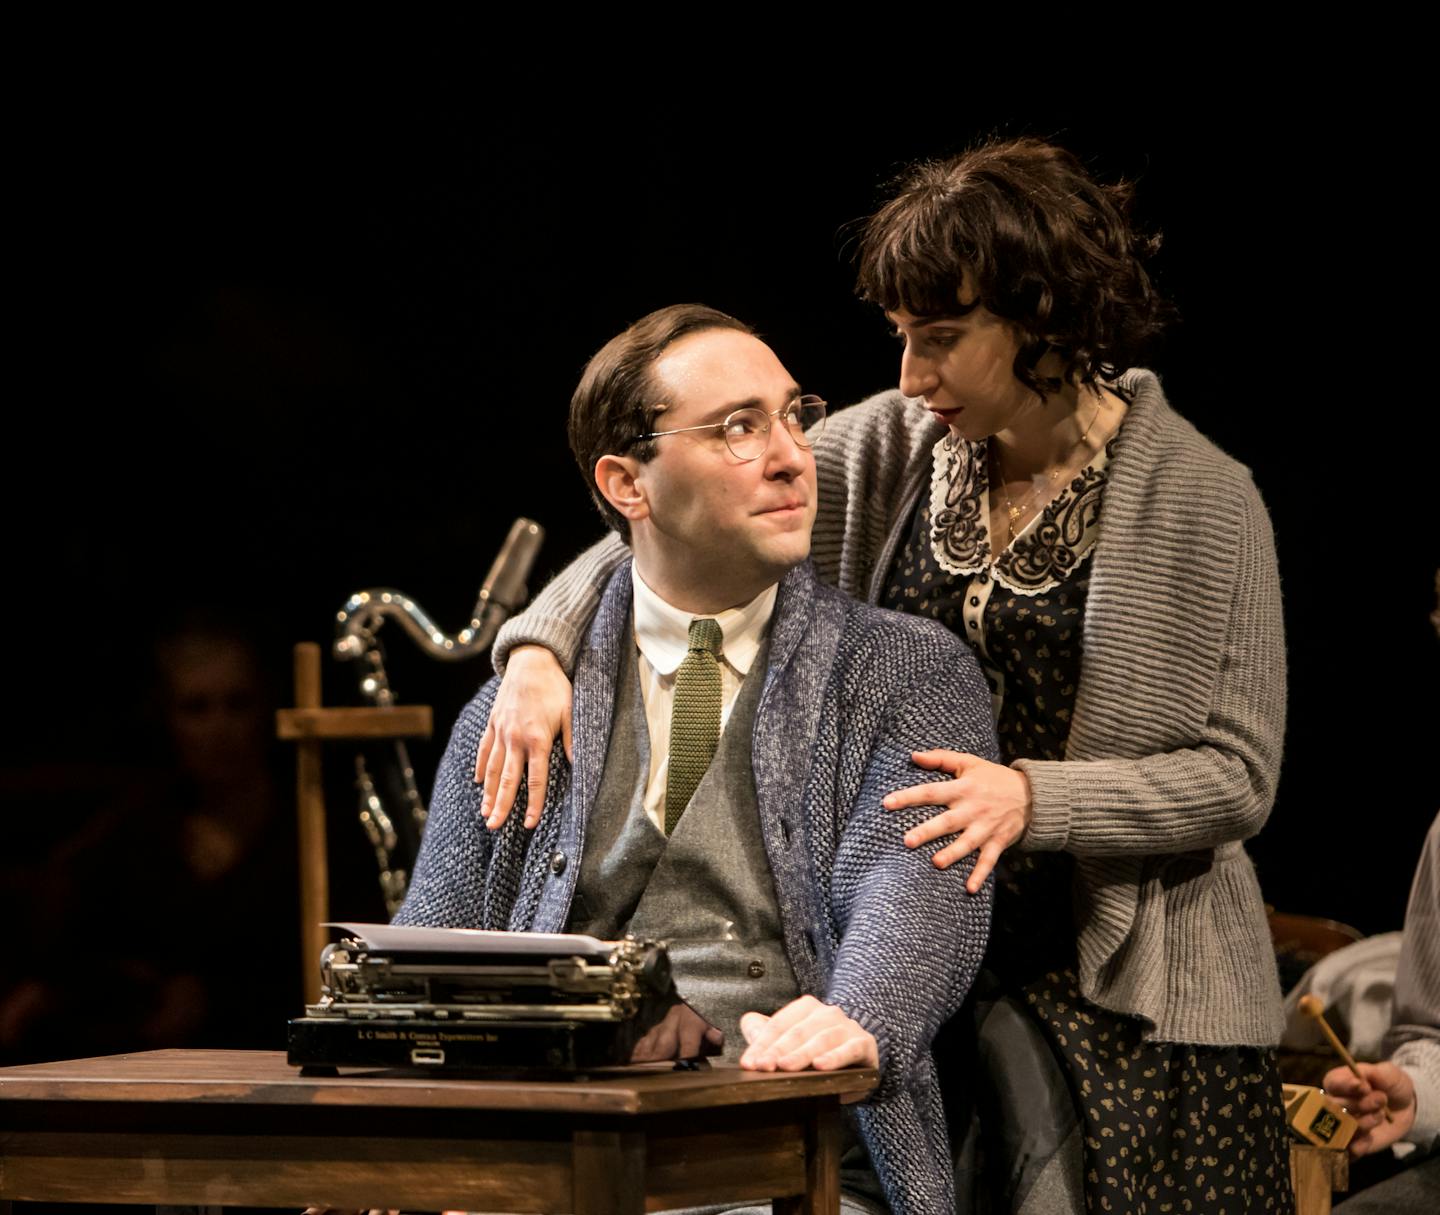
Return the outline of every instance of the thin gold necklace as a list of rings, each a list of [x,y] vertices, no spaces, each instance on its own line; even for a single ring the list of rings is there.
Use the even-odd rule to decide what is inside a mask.
[[[1097,406],[1091,420],[1078,440],[1066,453],[1064,461],[1056,466],[1045,479],[1032,478],[1035,483],[1030,491],[1017,506],[1012,502],[1006,486],[1007,479],[999,446],[992,443],[988,444],[993,454],[1000,482],[1000,491],[1006,508],[1008,540],[1013,542],[1016,535],[1016,522],[1025,512],[1034,498],[1043,490],[1048,491],[1060,474],[1068,469],[1074,452],[1085,444],[1103,406],[1104,400],[1103,390],[1097,390]],[[1052,495],[1047,492],[1046,502]]]

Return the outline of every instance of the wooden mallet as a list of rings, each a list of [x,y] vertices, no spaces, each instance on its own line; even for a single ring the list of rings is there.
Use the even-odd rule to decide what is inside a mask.
[[[1297,1005],[1301,1012],[1315,1020],[1325,1037],[1344,1063],[1362,1083],[1369,1083],[1360,1072],[1355,1060],[1335,1033],[1325,1018],[1323,1002],[1311,993],[1301,997]],[[1387,1106],[1381,1109],[1386,1122],[1391,1122],[1392,1118]]]

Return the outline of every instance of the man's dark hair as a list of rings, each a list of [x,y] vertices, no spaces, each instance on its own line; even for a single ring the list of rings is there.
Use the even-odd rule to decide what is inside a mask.
[[[1043,395],[1061,385],[1035,373],[1039,360],[1052,349],[1064,359],[1063,381],[1086,384],[1135,364],[1145,346],[1162,330],[1173,311],[1157,293],[1142,262],[1159,247],[1159,237],[1136,234],[1128,219],[1132,191],[1128,182],[1106,187],[1095,182],[1072,153],[1034,138],[987,142],[952,158],[915,165],[901,180],[898,194],[865,222],[860,240],[857,294],[887,311],[903,310],[923,319],[963,315],[978,303],[1019,328],[1021,345],[1013,368],[1016,378]],[[958,295],[968,271],[978,289],[978,298],[962,306]]]
[[[653,375],[653,366],[669,346],[689,335],[723,328],[753,335],[753,330],[738,319],[701,304],[679,304],[651,312],[605,344],[590,360],[571,399],[568,426],[570,446],[597,506],[608,525],[629,543],[629,522],[607,502],[595,483],[595,466],[601,456],[630,454],[645,463],[655,455],[655,441],[638,438],[653,431],[664,403]]]

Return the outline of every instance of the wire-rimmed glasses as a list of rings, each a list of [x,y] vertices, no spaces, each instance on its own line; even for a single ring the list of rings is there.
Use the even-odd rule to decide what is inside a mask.
[[[811,444],[807,431],[818,435],[823,428],[828,403],[816,395],[804,395],[790,401],[776,411],[766,411],[757,407],[746,407],[734,411],[721,422],[654,432],[637,436],[637,441],[649,440],[673,434],[704,431],[720,431],[730,451],[739,461],[751,461],[763,455],[767,447],[773,418],[781,419],[794,442],[807,449]]]

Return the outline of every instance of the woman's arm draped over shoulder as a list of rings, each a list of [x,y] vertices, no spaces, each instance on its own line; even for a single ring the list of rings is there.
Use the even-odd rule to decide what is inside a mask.
[[[492,648],[492,657],[497,674],[504,675],[509,654],[515,647],[530,644],[543,646],[554,654],[567,674],[572,672],[587,628],[610,576],[628,555],[628,548],[616,533],[610,532],[578,557],[551,581],[524,612],[508,621],[501,629]]]
[[[906,472],[915,452],[935,441],[927,418],[893,391],[876,396],[832,418],[816,441],[818,513],[811,552],[819,578],[863,599],[868,595],[872,571],[891,531],[895,515],[904,508]],[[561,732],[571,707],[561,677],[532,662],[522,687],[504,678],[475,759],[475,778],[487,787],[483,812],[491,829],[499,829],[507,819],[523,774],[529,772],[526,826],[537,823],[546,788],[549,741]],[[613,532],[587,550],[551,582],[525,612],[503,625],[492,651],[496,671],[504,677],[509,656],[520,646],[534,645],[552,652],[564,673],[572,672],[587,627],[610,575],[629,553],[624,543]]]
[[[611,574],[629,553],[617,534],[609,533],[557,576],[526,611],[503,626],[491,652],[502,681],[473,759],[474,780],[486,786],[481,812],[488,827],[496,831],[506,823],[524,777],[528,788],[525,825],[533,828],[539,820],[547,787],[551,746],[555,738],[563,735],[567,756],[570,750],[571,695],[566,674],[573,670],[587,628]],[[518,647],[538,646],[554,655],[554,663],[535,650],[540,660],[526,663],[524,671],[506,674],[507,660]]]

